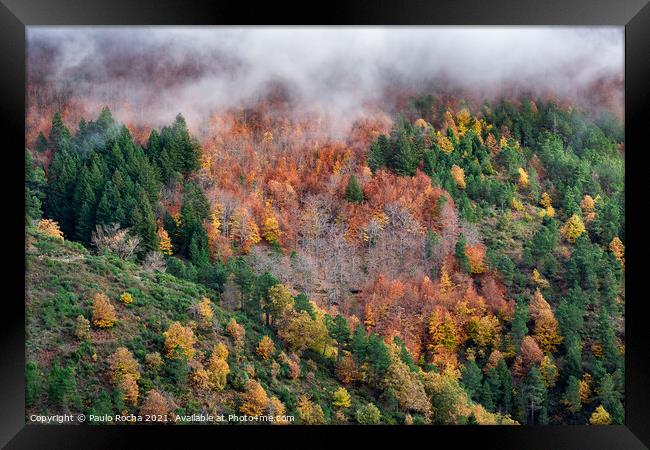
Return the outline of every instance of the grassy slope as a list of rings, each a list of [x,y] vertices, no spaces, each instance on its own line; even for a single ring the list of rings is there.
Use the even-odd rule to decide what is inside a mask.
[[[330,416],[331,395],[341,384],[333,378],[332,362],[314,353],[305,353],[301,361],[301,377],[295,380],[287,378],[288,367],[282,364],[276,378],[271,375],[271,362],[263,362],[254,356],[255,346],[264,334],[270,335],[276,342],[276,355],[284,349],[272,332],[263,325],[238,312],[226,311],[215,304],[216,329],[208,332],[196,330],[198,351],[209,354],[215,343],[224,341],[231,351],[228,360],[231,371],[225,391],[217,393],[197,393],[190,387],[177,382],[173,373],[168,371],[169,361],[163,358],[165,366],[158,374],[145,367],[145,354],[153,352],[163,353],[163,333],[173,321],[178,320],[185,324],[192,320],[187,308],[205,295],[215,302],[216,294],[201,286],[164,274],[148,273],[136,264],[108,255],[94,256],[77,243],[60,241],[28,231],[26,250],[26,322],[27,336],[26,361],[37,361],[42,377],[42,390],[36,401],[27,410],[26,414],[51,412],[71,412],[67,406],[53,406],[47,395],[47,375],[54,359],[74,364],[77,390],[81,398],[83,412],[89,411],[102,389],[113,392],[108,377],[107,359],[120,345],[129,348],[141,365],[140,397],[151,387],[170,395],[179,407],[177,411],[191,413],[201,411],[226,414],[238,411],[237,390],[241,390],[247,377],[259,379],[269,395],[276,396],[286,404],[288,414],[294,413],[299,395],[307,392]],[[83,344],[74,334],[76,316],[82,314],[90,320],[93,294],[103,292],[108,295],[116,309],[118,321],[110,330],[100,330],[92,326],[90,344]],[[232,316],[246,328],[245,349],[236,356],[231,338],[226,335],[225,326]],[[370,391],[350,388],[353,408],[372,399]],[[127,306],[117,300],[122,292],[131,292],[135,302]],[[129,408],[129,412],[137,412],[137,408]]]

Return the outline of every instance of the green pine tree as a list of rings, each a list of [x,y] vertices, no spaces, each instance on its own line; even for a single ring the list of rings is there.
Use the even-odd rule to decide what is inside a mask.
[[[362,190],[356,177],[354,174],[352,174],[347,185],[345,192],[346,199],[350,202],[359,204],[363,202],[364,198],[363,190]]]

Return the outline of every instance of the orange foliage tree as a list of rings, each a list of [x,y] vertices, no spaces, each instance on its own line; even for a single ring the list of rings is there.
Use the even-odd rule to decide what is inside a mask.
[[[245,392],[240,397],[241,400],[240,411],[243,414],[251,416],[259,416],[264,414],[269,405],[269,398],[263,387],[256,380],[251,380],[247,383]]]
[[[109,299],[105,294],[99,292],[95,294],[93,301],[93,310],[92,321],[94,325],[100,328],[108,328],[113,326],[116,320],[116,312]]]
[[[137,403],[139,389],[137,383],[140,377],[140,370],[139,365],[129,350],[124,347],[120,347],[109,357],[108,361],[110,372],[110,379],[113,385],[121,390],[124,400],[133,405]]]

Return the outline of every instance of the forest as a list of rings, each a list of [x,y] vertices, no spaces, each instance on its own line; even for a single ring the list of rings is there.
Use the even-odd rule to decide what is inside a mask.
[[[477,103],[433,91],[408,96],[397,108],[355,121],[343,137],[328,136],[319,117],[293,115],[291,101],[278,94],[213,114],[200,137],[191,133],[181,111],[171,124],[147,132],[118,122],[106,106],[93,121],[54,109],[39,129],[29,129],[25,153],[26,253],[26,415],[80,412],[90,415],[136,414],[167,418],[193,414],[273,416],[278,424],[622,424],[624,420],[625,201],[624,132],[619,117],[529,95]]]

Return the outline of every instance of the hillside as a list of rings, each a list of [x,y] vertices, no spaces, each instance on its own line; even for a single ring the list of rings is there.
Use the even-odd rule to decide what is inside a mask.
[[[241,313],[221,308],[216,293],[198,284],[182,280],[168,274],[149,270],[111,254],[93,255],[78,244],[28,229],[26,243],[27,277],[26,308],[27,336],[27,415],[81,412],[87,415],[168,414],[167,421],[175,422],[175,415],[209,414],[242,416],[242,409],[247,405],[263,414],[290,416],[298,423],[373,423],[375,419],[356,413],[369,403],[379,406],[381,423],[403,423],[406,416],[379,391],[355,384],[343,385],[334,375],[334,356],[308,349],[299,356],[286,348],[271,329]],[[414,423],[429,421],[444,423],[466,421],[468,416],[478,417],[482,423],[495,423],[502,420],[469,401],[460,387],[452,378],[443,380],[450,385],[436,386],[441,379],[430,380],[426,395],[435,403],[453,401],[438,410],[428,410],[426,416],[411,410]],[[136,362],[138,374],[135,404],[124,398],[124,392],[112,380],[111,356],[121,347],[127,348]],[[166,357],[164,333],[175,320],[187,325],[196,338],[192,362]],[[93,317],[93,299],[96,293],[105,293],[116,312],[116,324],[104,329],[90,326],[86,335],[80,334],[77,317]],[[204,366],[210,371],[209,361],[217,343],[227,347],[227,382],[221,389],[211,385],[202,377],[201,370]],[[191,309],[206,296],[214,316],[209,326],[197,325],[201,320]],[[255,350],[263,336],[271,337],[275,348],[265,357]],[[227,325],[232,319],[243,327],[243,339],[235,340]],[[258,380],[265,394],[247,396],[250,380]],[[345,387],[350,397],[339,406],[335,406],[334,392]],[[124,293],[132,294],[133,302],[127,305],[119,300]],[[152,392],[160,393],[163,401],[151,402]]]
[[[33,401],[32,409],[65,411],[71,400],[79,410],[102,398],[102,409],[137,412],[153,403],[190,414],[201,412],[263,413],[283,410],[302,423],[496,423],[508,416],[520,423],[622,423],[624,419],[625,213],[623,128],[611,113],[596,114],[549,100],[524,96],[473,106],[461,99],[433,93],[408,98],[397,113],[379,110],[352,124],[341,136],[330,135],[327,120],[315,113],[296,118],[290,98],[280,92],[239,108],[213,113],[197,139],[180,113],[170,125],[151,130],[147,139],[138,139],[104,107],[94,122],[81,118],[73,129],[70,117],[57,112],[26,154],[26,226],[65,241],[38,238],[28,249],[28,375],[48,386]],[[77,398],[65,399],[75,384],[90,388]]]

